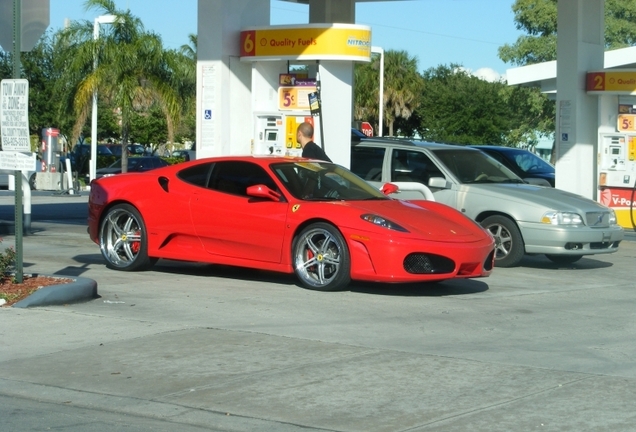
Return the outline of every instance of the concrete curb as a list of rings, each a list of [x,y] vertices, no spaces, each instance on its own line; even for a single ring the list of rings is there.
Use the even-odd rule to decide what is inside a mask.
[[[63,279],[73,279],[74,282],[48,286],[39,289],[28,297],[12,305],[12,307],[23,308],[42,306],[60,305],[88,301],[98,297],[96,281],[92,279],[81,277],[57,275],[41,275]]]

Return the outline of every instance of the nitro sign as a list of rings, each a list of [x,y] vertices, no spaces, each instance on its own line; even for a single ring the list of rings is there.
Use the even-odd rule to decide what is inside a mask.
[[[2,150],[8,150],[26,152],[30,152],[29,126],[28,117],[28,81],[25,79],[6,79],[1,81],[0,88],[0,130],[2,146]]]

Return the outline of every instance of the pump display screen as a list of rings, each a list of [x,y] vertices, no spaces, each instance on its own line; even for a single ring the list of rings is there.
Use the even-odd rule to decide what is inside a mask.
[[[266,131],[266,140],[269,141],[276,141],[277,139],[277,132],[275,131]]]

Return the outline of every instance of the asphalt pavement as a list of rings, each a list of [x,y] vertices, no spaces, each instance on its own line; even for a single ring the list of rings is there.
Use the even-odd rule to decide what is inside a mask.
[[[131,273],[107,270],[98,248],[86,236],[86,195],[68,197],[36,192],[33,198],[31,231],[23,239],[25,272],[86,277],[97,281],[99,298],[84,303],[23,309],[0,307],[0,415],[4,430],[119,431],[442,431],[636,431],[636,303],[635,280],[636,236],[631,232],[616,254],[588,257],[562,268],[539,256],[525,258],[519,268],[497,268],[489,278],[438,283],[398,285],[353,283],[347,292],[323,293],[299,288],[293,276],[220,266],[160,260],[151,271]],[[10,225],[14,213],[12,193],[0,192],[0,224]],[[6,233],[0,247],[10,247],[16,238]]]

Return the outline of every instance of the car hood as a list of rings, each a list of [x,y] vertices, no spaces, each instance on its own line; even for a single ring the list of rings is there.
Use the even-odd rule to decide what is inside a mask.
[[[473,202],[477,199],[492,207],[492,201],[486,202],[490,199],[498,199],[510,203],[510,206],[515,203],[521,206],[529,206],[548,210],[578,212],[582,214],[589,212],[608,211],[608,208],[594,201],[578,195],[559,189],[548,187],[544,187],[528,184],[506,184],[502,183],[494,184],[478,184],[462,185],[460,191],[467,192],[467,195],[473,195]]]
[[[374,214],[386,218],[408,230],[410,234],[429,241],[461,242],[481,241],[489,235],[478,225],[474,221],[452,208],[443,204],[427,201],[410,202],[399,200],[382,200],[378,201],[351,201],[342,203],[353,210],[353,215],[358,217],[363,214]],[[390,231],[396,235],[402,235],[400,231]],[[369,223],[369,227],[374,226]],[[379,227],[375,229],[384,229]]]

